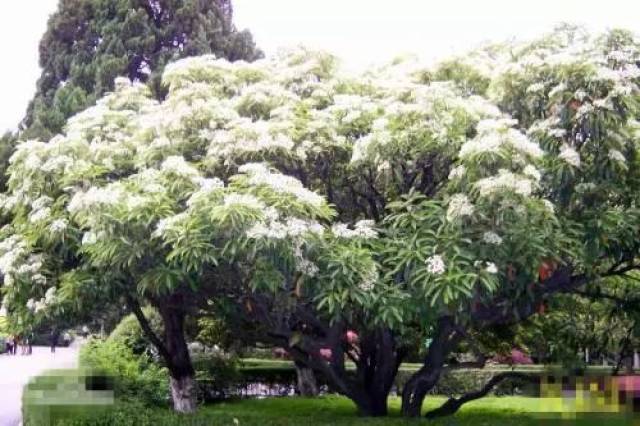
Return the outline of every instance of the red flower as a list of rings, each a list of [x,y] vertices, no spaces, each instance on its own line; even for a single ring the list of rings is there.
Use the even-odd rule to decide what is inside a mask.
[[[358,342],[359,338],[358,334],[354,331],[352,330],[348,330],[345,335],[346,341],[350,344],[355,344]]]
[[[331,360],[332,356],[332,350],[329,348],[321,348],[319,351],[320,356],[326,360]]]

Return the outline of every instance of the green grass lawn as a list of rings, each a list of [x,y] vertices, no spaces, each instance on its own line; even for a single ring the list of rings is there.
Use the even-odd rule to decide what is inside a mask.
[[[345,398],[334,396],[314,399],[296,398],[279,398],[260,400],[251,400],[232,403],[223,403],[203,408],[198,416],[203,416],[217,424],[232,424],[235,417],[240,425],[303,425],[307,426],[324,425],[411,425],[419,424],[438,425],[485,425],[490,426],[507,425],[552,425],[561,424],[602,425],[605,420],[607,425],[630,424],[628,420],[620,416],[604,415],[597,415],[590,418],[572,419],[567,415],[565,422],[558,419],[560,414],[551,415],[550,411],[561,411],[560,400],[548,400],[543,404],[541,399],[521,397],[489,397],[465,405],[456,416],[435,421],[422,420],[418,421],[402,419],[400,415],[400,401],[397,397],[390,400],[391,411],[390,417],[377,419],[359,418],[352,403]],[[424,408],[435,408],[445,400],[441,397],[432,397],[427,400]]]
[[[541,407],[541,400],[524,397],[490,397],[468,404],[455,416],[434,421],[402,419],[399,412],[400,402],[398,398],[392,398],[390,402],[391,410],[390,416],[386,418],[363,418],[358,416],[352,403],[343,397],[329,396],[314,399],[304,398],[275,398],[222,403],[201,407],[195,416],[179,416],[166,409],[157,409],[153,410],[136,407],[120,411],[116,408],[113,414],[100,420],[64,422],[60,424],[84,425],[169,426],[177,425],[202,426],[206,425],[271,426],[321,426],[338,425],[351,426],[358,425],[381,426],[414,425],[447,426],[517,426],[586,425],[609,426],[639,424],[619,415],[611,415],[601,414],[577,419],[568,417],[560,419],[560,413],[552,417],[549,412],[560,409],[559,400],[547,402],[546,407]],[[440,397],[428,399],[425,408],[438,406],[444,399]],[[545,409],[547,413],[540,413],[541,408]]]

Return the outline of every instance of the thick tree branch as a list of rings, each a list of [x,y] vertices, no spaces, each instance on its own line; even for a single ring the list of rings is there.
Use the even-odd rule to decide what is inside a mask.
[[[137,299],[130,295],[129,293],[125,292],[125,297],[130,308],[134,315],[137,319],[143,331],[152,344],[156,347],[163,358],[169,365],[171,368],[172,358],[167,348],[160,338],[156,334],[151,327],[148,320],[145,316]]]
[[[442,406],[426,413],[425,418],[432,419],[451,415],[458,411],[461,406],[468,402],[484,397],[498,384],[507,379],[520,379],[534,382],[539,378],[533,375],[516,372],[504,372],[494,376],[480,389],[463,395],[458,398],[451,398],[445,402]]]

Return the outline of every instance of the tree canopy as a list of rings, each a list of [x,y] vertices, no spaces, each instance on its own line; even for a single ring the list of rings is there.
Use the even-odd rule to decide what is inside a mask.
[[[492,46],[428,67],[404,59],[361,74],[346,73],[331,54],[298,49],[253,62],[232,62],[209,55],[184,59],[166,66],[162,80],[167,95],[159,101],[144,84],[119,77],[112,92],[68,121],[65,133],[47,142],[23,141],[10,162],[9,194],[2,198],[3,209],[14,216],[0,244],[0,267],[5,275],[5,304],[12,315],[31,317],[98,299],[124,297],[169,366],[175,409],[194,410],[193,373],[182,331],[185,316],[224,303],[263,332],[257,337],[287,347],[295,360],[324,374],[335,389],[353,399],[365,415],[386,415],[386,399],[413,332],[420,331],[431,339],[423,364],[403,389],[403,413],[418,416],[424,399],[446,369],[485,365],[485,356],[476,332],[496,325],[516,323],[537,313],[539,305],[554,294],[596,288],[605,293],[613,283],[638,269],[639,193],[638,178],[640,46],[632,34],[617,30],[595,36],[567,26],[532,42]],[[165,341],[154,335],[139,306],[147,301],[159,311],[165,330]],[[455,367],[447,363],[448,356],[464,342],[479,359]],[[430,415],[450,414],[471,397],[451,400]],[[357,364],[354,375],[345,369],[345,357]],[[345,337],[355,329],[360,340]]]

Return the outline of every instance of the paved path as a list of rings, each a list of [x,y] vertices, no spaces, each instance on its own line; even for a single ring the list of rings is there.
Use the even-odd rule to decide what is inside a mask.
[[[77,364],[78,347],[75,345],[69,348],[56,348],[55,354],[51,353],[48,347],[33,347],[33,354],[28,356],[0,354],[0,426],[16,426],[20,424],[21,418],[21,397],[23,386],[28,382],[30,378],[48,369],[63,368],[74,368]]]

